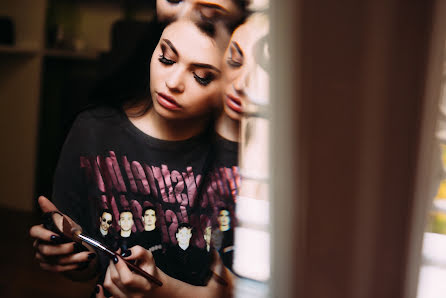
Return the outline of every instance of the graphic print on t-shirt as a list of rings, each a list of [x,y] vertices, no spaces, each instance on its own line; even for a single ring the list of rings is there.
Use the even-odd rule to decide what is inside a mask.
[[[191,165],[183,169],[169,169],[167,165],[151,165],[142,161],[130,160],[125,155],[117,156],[114,151],[109,151],[105,156],[80,156],[80,165],[89,183],[96,190],[89,192],[95,194],[92,199],[96,209],[95,224],[100,230],[99,219],[102,215],[103,210],[108,210],[112,216],[112,222],[108,229],[114,235],[120,235],[122,228],[120,218],[123,211],[130,213],[132,223],[126,235],[136,234],[144,231],[143,208],[152,207],[156,216],[156,227],[160,230],[163,244],[177,244],[176,233],[180,223],[189,223],[195,230],[194,236],[191,240],[194,246],[205,249],[204,229],[211,223],[217,223],[218,212],[224,207],[232,216],[234,212],[236,190],[240,182],[238,167],[227,168],[223,167],[215,169],[205,180],[202,195],[198,196],[199,185],[204,182],[202,175],[196,175]]]
[[[218,213],[221,208],[226,209],[230,215],[232,229],[236,226],[235,217],[235,199],[240,179],[237,164],[237,144],[222,139],[207,130],[186,140],[174,141],[157,139],[144,133],[134,126],[123,111],[103,107],[99,107],[79,113],[65,141],[54,176],[53,201],[58,208],[82,226],[85,233],[96,238],[111,248],[116,249],[118,245],[130,247],[136,243],[153,252],[155,262],[164,258],[168,248],[176,248],[176,257],[194,260],[204,251],[209,255],[215,247],[213,243],[219,234]],[[175,236],[181,223],[187,223],[193,228],[189,246],[186,250],[179,249],[178,241]],[[200,285],[206,284],[205,275],[195,275],[195,268],[182,271],[178,268],[172,268],[171,273],[178,269],[186,275],[177,279]],[[122,238],[120,221],[121,213],[130,211],[133,223]],[[99,254],[99,270],[104,276],[109,260]],[[147,224],[143,214],[146,207],[152,207],[156,218],[147,218]],[[225,236],[218,240],[222,242],[229,238]],[[208,227],[206,239],[203,232]],[[210,244],[208,251],[207,240]]]

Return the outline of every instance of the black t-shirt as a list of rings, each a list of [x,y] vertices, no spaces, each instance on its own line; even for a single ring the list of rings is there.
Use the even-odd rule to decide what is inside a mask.
[[[122,253],[123,252],[127,250],[136,245],[140,245],[138,242],[139,238],[138,240],[139,237],[134,234],[136,233],[132,233],[127,237],[125,237],[119,236],[117,240],[117,247],[121,249]]]
[[[117,236],[113,235],[114,234],[108,233],[107,235],[103,235],[99,230],[96,234],[96,237],[93,237],[97,240],[103,244],[105,244],[105,246],[115,251],[116,249],[117,251],[118,247],[116,247],[117,243],[118,243],[116,239],[117,239]]]
[[[184,249],[177,245],[170,245],[166,250],[163,261],[160,265],[163,270],[168,274],[188,283],[196,285],[205,285],[204,280],[206,281],[210,278],[212,274],[210,270],[211,258],[211,254],[205,249],[200,249],[191,245],[188,248]]]
[[[140,233],[139,232],[139,237],[138,241],[139,245],[140,245],[150,251],[154,254],[160,252],[158,251],[162,249],[162,239],[161,234],[158,228],[153,229],[155,230],[149,231],[144,231]]]
[[[213,205],[213,216],[210,224],[212,228],[212,246],[220,253],[222,260],[226,267],[232,270],[233,256],[233,233],[234,229],[237,225],[235,214],[236,197],[238,193],[238,189],[240,184],[240,176],[238,164],[238,149],[239,143],[230,141],[216,134],[214,137],[214,150],[213,163],[210,179],[206,185],[207,188],[206,195],[215,194],[215,201]],[[221,232],[218,220],[219,213],[225,209],[229,214],[229,221],[230,229],[226,232]]]
[[[204,179],[204,171],[211,169],[210,152],[212,137],[204,133],[183,141],[168,141],[157,139],[147,135],[134,126],[123,112],[108,108],[98,108],[81,113],[77,118],[65,142],[58,164],[55,175],[53,199],[56,206],[83,227],[85,235],[98,235],[100,219],[103,209],[108,210],[112,215],[112,222],[108,232],[119,237],[120,225],[120,212],[131,211],[133,219],[132,235],[139,239],[138,234],[145,230],[142,220],[142,209],[147,206],[153,206],[156,211],[156,225],[160,232],[163,247],[175,246],[177,242],[175,235],[178,225],[185,222],[190,224],[194,229],[190,244],[192,250],[206,248],[203,233],[207,223],[212,222],[216,205],[223,201],[218,191],[211,185],[209,192],[202,197],[197,194]],[[100,268],[103,274],[108,262]],[[195,284],[206,284],[202,279]],[[193,276],[207,276],[200,273]],[[119,247],[118,242],[111,246]],[[133,244],[141,244],[137,241]],[[187,277],[182,281],[188,281]]]

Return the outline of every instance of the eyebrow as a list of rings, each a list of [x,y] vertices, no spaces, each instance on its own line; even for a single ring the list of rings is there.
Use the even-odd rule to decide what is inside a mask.
[[[193,63],[192,65],[195,67],[210,69],[211,69],[217,72],[221,73],[221,71],[217,68],[214,66],[210,64],[200,63]],[[168,45],[177,56],[179,57],[178,51],[177,50],[171,42],[167,39],[163,39],[164,42],[168,44]]]
[[[235,48],[236,48],[237,52],[240,52],[238,53],[242,56],[244,56],[243,52],[237,43],[238,42],[234,42],[234,40],[232,43]]]
[[[171,49],[177,56],[179,56],[178,53],[177,49],[174,46],[171,41],[167,39],[163,39],[163,40]]]
[[[217,4],[213,3],[200,3],[199,5],[202,7],[210,8],[218,10],[225,12],[228,12],[225,8]]]
[[[219,73],[221,73],[221,71],[219,69],[214,66],[209,64],[199,63],[194,63],[191,65],[195,67],[202,68],[211,69]]]

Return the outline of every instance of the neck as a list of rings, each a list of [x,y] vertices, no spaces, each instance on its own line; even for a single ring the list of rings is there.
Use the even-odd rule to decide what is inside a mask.
[[[103,236],[106,236],[108,233],[108,231],[106,231],[101,228],[100,227],[100,231]]]
[[[231,118],[223,111],[218,118],[216,122],[216,126],[215,129],[218,134],[224,138],[231,141],[235,142],[239,142],[239,126],[240,122]]]
[[[187,139],[197,135],[203,131],[210,118],[207,117],[192,119],[173,120],[162,117],[152,108],[145,114],[139,117],[129,117],[130,121],[139,129],[145,133],[155,138],[172,141],[186,140]]]
[[[153,231],[155,228],[155,226],[145,226],[145,231]]]
[[[230,226],[228,225],[223,225],[225,226],[221,226],[220,229],[220,230],[224,232],[224,231],[228,231],[230,228]]]
[[[121,237],[130,237],[131,233],[131,230],[127,231],[120,230],[122,231],[120,233]]]
[[[179,243],[179,247],[183,250],[185,250],[189,247],[189,243]]]

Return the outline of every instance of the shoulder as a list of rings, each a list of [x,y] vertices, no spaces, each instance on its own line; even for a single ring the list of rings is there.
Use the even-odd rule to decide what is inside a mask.
[[[91,108],[84,110],[77,115],[73,123],[71,130],[78,131],[88,132],[109,129],[115,126],[121,126],[124,122],[123,112],[115,108],[102,106]]]
[[[89,108],[80,112],[76,117],[75,124],[81,124],[85,122],[92,123],[98,123],[98,124],[107,122],[120,120],[122,118],[123,112],[116,108],[104,106],[99,106],[95,107]]]
[[[79,113],[72,124],[69,132],[65,141],[65,144],[69,143],[74,144],[85,144],[96,143],[99,137],[103,139],[104,137],[117,135],[117,132],[120,131],[125,121],[119,110],[107,107],[97,107],[93,108],[87,109]]]

